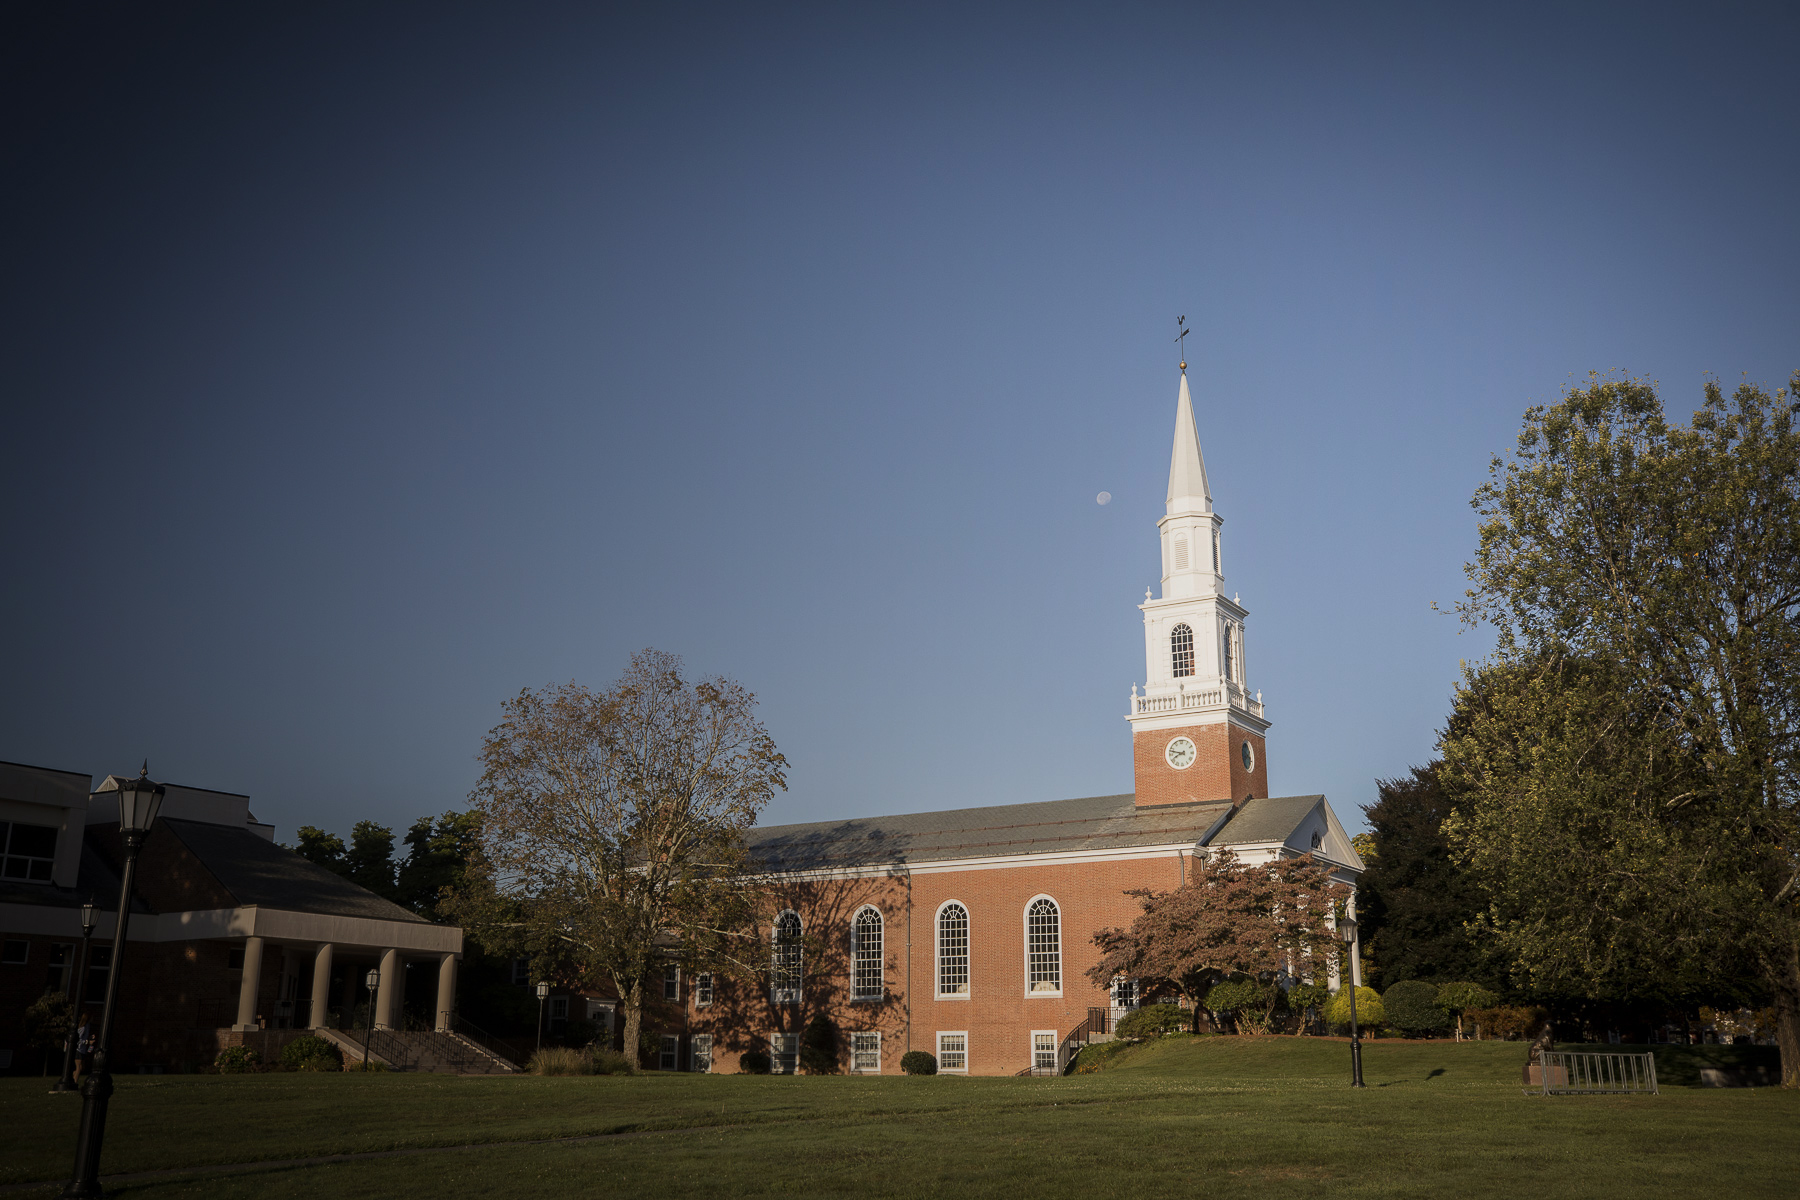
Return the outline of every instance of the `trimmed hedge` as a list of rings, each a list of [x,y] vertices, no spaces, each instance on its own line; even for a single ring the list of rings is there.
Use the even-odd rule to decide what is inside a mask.
[[[903,1055],[900,1066],[905,1074],[912,1075],[935,1075],[938,1070],[937,1060],[933,1054],[920,1050],[912,1050]]]
[[[1120,1020],[1115,1027],[1115,1036],[1122,1038],[1137,1038],[1191,1031],[1193,1024],[1193,1014],[1175,1004],[1157,1004],[1141,1008]]]
[[[313,1035],[304,1035],[289,1042],[281,1049],[280,1064],[283,1069],[294,1071],[338,1072],[343,1070],[344,1059],[342,1049],[329,1040]]]
[[[1380,995],[1371,987],[1361,986],[1355,992],[1357,1021],[1359,1029],[1373,1029],[1385,1023],[1385,1010]],[[1350,1023],[1349,996],[1345,989],[1341,988],[1333,993],[1325,1009],[1325,1019],[1330,1026],[1347,1030]]]
[[[1413,980],[1395,983],[1382,995],[1382,1003],[1387,1023],[1408,1036],[1426,1036],[1448,1030],[1451,1024],[1449,1014],[1437,1004],[1438,988],[1425,982]]]

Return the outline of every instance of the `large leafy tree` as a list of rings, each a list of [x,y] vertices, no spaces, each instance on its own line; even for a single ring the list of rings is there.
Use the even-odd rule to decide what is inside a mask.
[[[717,679],[688,682],[673,655],[647,650],[635,655],[623,678],[603,692],[572,684],[525,691],[504,705],[504,719],[487,735],[480,756],[485,769],[471,799],[480,819],[480,850],[463,884],[452,890],[443,907],[492,950],[525,955],[578,981],[609,981],[621,1000],[626,1047],[637,1046],[649,987],[674,960],[689,968],[745,974],[762,967],[753,896],[743,879],[743,834],[785,779],[786,761],[754,714],[755,698],[735,682]]]
[[[1108,928],[1093,935],[1102,957],[1086,974],[1098,986],[1105,987],[1117,976],[1135,977],[1150,990],[1173,989],[1200,1006],[1219,979],[1239,972],[1266,980],[1281,972],[1299,975],[1322,969],[1338,945],[1330,919],[1349,896],[1349,887],[1331,880],[1330,868],[1309,856],[1246,865],[1227,849],[1195,861],[1186,883],[1172,891],[1131,890],[1143,910],[1128,929]]]
[[[1689,426],[1670,425],[1650,383],[1596,378],[1555,405],[1530,409],[1513,459],[1499,460],[1473,502],[1483,518],[1463,618],[1491,623],[1498,635],[1495,663],[1466,677],[1442,750],[1459,795],[1450,839],[1494,897],[1489,924],[1520,970],[1539,986],[1601,994],[1749,969],[1776,998],[1785,1083],[1800,1087],[1800,814],[1795,789],[1800,720],[1800,445],[1790,393],[1744,384],[1729,397],[1712,384]]]
[[[1452,810],[1452,797],[1443,784],[1437,762],[1398,778],[1377,781],[1378,799],[1363,809],[1373,829],[1373,853],[1363,855],[1366,867],[1358,882],[1358,916],[1378,986],[1386,988],[1405,980],[1483,979],[1492,982],[1503,972],[1491,950],[1469,927],[1486,907],[1483,894],[1464,866],[1455,862],[1441,826]]]

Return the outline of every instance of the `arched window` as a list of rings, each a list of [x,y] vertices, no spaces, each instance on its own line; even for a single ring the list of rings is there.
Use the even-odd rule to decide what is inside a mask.
[[[773,929],[771,983],[773,1000],[777,1003],[797,1003],[800,999],[802,980],[802,926],[799,916],[791,910],[785,910],[776,917]]]
[[[1233,646],[1232,625],[1229,621],[1223,625],[1222,634],[1222,651],[1221,660],[1223,668],[1222,672],[1226,680],[1234,680]]]
[[[1027,957],[1027,990],[1032,993],[1061,991],[1060,918],[1057,903],[1048,897],[1039,897],[1031,902],[1026,913]]]
[[[1218,531],[1215,529],[1212,535],[1212,566],[1215,574],[1220,573],[1220,543]]]
[[[867,905],[857,912],[852,926],[852,1000],[880,1000],[884,991],[883,952],[883,918],[878,909]]]
[[[940,908],[937,919],[937,994],[941,996],[967,996],[969,992],[969,919],[966,909],[959,903],[952,901]]]
[[[1178,678],[1194,675],[1194,647],[1192,630],[1186,623],[1176,624],[1171,632],[1171,644],[1173,675]]]

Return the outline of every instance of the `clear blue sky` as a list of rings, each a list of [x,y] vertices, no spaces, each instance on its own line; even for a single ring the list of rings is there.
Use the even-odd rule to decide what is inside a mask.
[[[1489,645],[1429,608],[1459,596],[1476,526],[1467,500],[1530,406],[1596,369],[1658,378],[1672,412],[1696,408],[1706,373],[1781,384],[1800,363],[1800,104],[1792,81],[1800,30],[1791,6],[1146,5],[431,5],[9,6],[0,35],[5,99],[0,346],[4,353],[0,758],[105,774],[148,760],[159,778],[242,792],[281,833],[460,808],[503,698],[555,680],[605,684],[645,645],[746,684],[793,769],[771,822],[1128,792],[1127,692],[1144,675],[1139,600],[1152,582],[1176,394],[1174,317],[1187,314],[1198,422],[1225,535],[1228,582],[1249,608],[1248,673],[1269,704],[1271,790],[1326,793],[1354,826],[1376,780],[1428,760],[1459,668]]]

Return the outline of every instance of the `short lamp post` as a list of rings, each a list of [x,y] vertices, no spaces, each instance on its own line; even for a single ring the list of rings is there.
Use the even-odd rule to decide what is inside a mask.
[[[1356,921],[1346,914],[1337,918],[1337,931],[1346,948],[1346,965],[1344,981],[1349,998],[1351,1039],[1352,1086],[1358,1088],[1364,1087],[1360,1049],[1360,1038],[1356,1012],[1356,973],[1355,954],[1357,931]]]
[[[366,1013],[363,1065],[366,1071],[369,1062],[373,1020],[375,1010],[377,990],[381,981],[380,969],[372,968],[365,973],[364,981],[369,997]]]
[[[116,795],[125,854],[117,911],[116,928],[105,990],[101,1020],[93,1056],[93,1070],[80,1086],[83,1102],[78,1131],[74,1176],[62,1194],[64,1198],[99,1197],[102,1193],[99,1181],[99,1167],[108,1106],[113,1087],[108,1063],[117,992],[123,965],[136,860],[146,837],[155,820],[165,793],[165,786],[147,779],[147,761],[136,779],[109,776],[92,798],[102,799]]]
[[[81,998],[91,937],[96,924],[96,905],[91,900],[81,907],[82,940],[78,957],[69,965],[70,975],[64,992],[71,1005],[71,1018],[70,1034],[65,1045],[65,1057],[61,1077],[51,1090],[55,1093],[68,1093],[78,1090],[73,1075],[80,1021]]]
[[[544,1016],[545,1004],[550,992],[550,984],[546,981],[540,981],[534,989],[539,1002],[540,1010],[537,1034],[537,1049],[541,1052],[544,1027]]]

